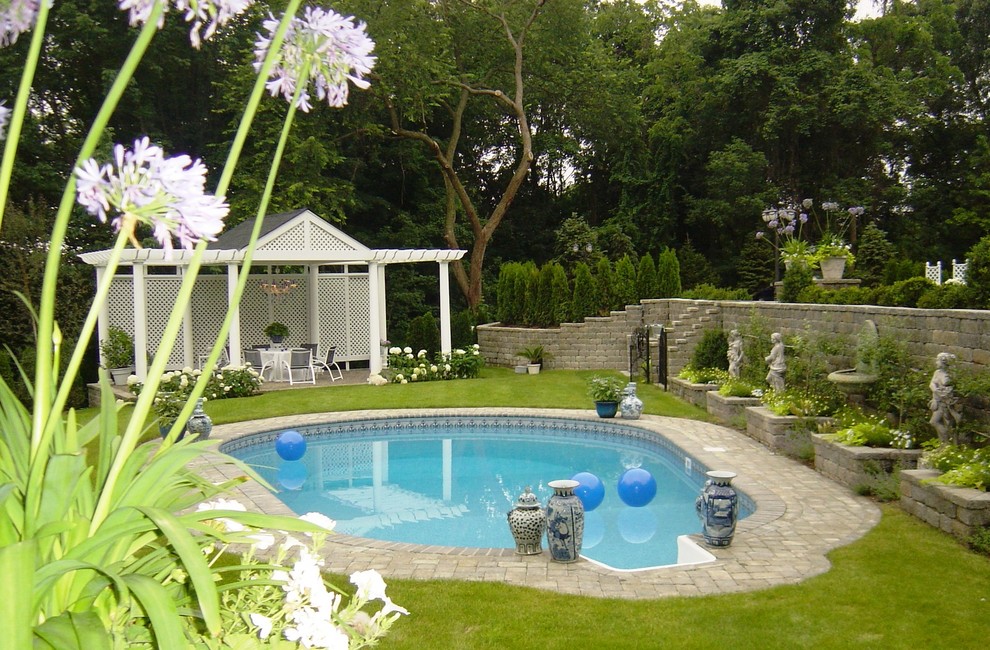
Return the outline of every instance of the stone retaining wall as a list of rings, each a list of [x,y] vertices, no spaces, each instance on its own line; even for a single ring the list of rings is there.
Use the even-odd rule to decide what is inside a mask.
[[[487,363],[510,367],[518,362],[515,352],[521,347],[540,343],[555,355],[548,367],[578,369],[609,368],[627,370],[629,336],[635,328],[645,324],[663,324],[668,331],[668,374],[674,377],[689,359],[702,331],[709,328],[731,329],[745,327],[755,316],[768,324],[769,328],[787,335],[810,331],[823,332],[845,337],[852,343],[867,319],[874,320],[882,336],[891,335],[904,342],[919,366],[930,362],[938,352],[952,352],[965,365],[990,366],[990,310],[942,310],[852,305],[825,305],[740,301],[698,301],[682,299],[647,300],[606,317],[586,319],[584,323],[566,323],[557,328],[504,328],[494,324],[480,325],[476,331]]]
[[[668,389],[671,394],[700,408],[707,410],[708,406],[707,393],[717,391],[718,386],[715,384],[707,384],[693,383],[673,376],[670,380]]]
[[[825,476],[851,489],[855,489],[859,486],[868,485],[875,480],[874,475],[879,471],[890,474],[897,468],[904,470],[915,470],[922,451],[915,449],[897,449],[842,445],[832,441],[830,436],[821,434],[812,434],[815,456],[814,461],[816,470]]]
[[[759,406],[749,406],[744,409],[746,416],[746,434],[765,445],[772,451],[798,458],[808,457],[812,453],[811,434],[817,430],[818,423],[829,421],[829,418],[818,418],[777,415],[765,407]]]
[[[901,472],[900,493],[901,491],[900,505],[905,511],[938,528],[961,539],[965,539],[974,533],[979,528],[990,525],[990,493],[970,488],[924,482],[939,476],[936,470],[909,470]]]
[[[745,411],[748,406],[759,406],[761,402],[760,398],[750,397],[723,396],[715,389],[707,393],[707,412],[722,424],[735,427],[748,426]]]

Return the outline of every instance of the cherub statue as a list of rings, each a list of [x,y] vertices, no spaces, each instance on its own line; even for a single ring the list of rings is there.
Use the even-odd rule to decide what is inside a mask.
[[[942,444],[952,443],[958,445],[958,437],[955,430],[961,419],[962,414],[958,407],[958,399],[955,394],[951,378],[947,370],[950,363],[955,359],[955,355],[948,353],[939,353],[936,358],[936,367],[929,385],[932,395],[929,407],[931,412],[930,423],[937,433],[938,437]]]
[[[771,352],[765,359],[769,369],[766,380],[770,388],[776,392],[783,391],[785,387],[784,376],[786,370],[785,347],[781,334],[776,332],[771,335],[772,347]]]
[[[728,341],[728,349],[727,353],[728,363],[728,372],[731,378],[739,378],[742,364],[745,359],[742,337],[737,329],[730,330]]]

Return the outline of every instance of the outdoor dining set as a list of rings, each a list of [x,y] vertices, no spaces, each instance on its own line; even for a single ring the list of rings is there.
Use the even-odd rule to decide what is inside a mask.
[[[245,363],[250,363],[262,376],[265,381],[297,383],[306,383],[315,384],[317,371],[328,373],[332,382],[343,378],[339,365],[335,362],[336,346],[328,347],[324,355],[319,355],[319,347],[317,343],[304,343],[299,347],[265,346],[256,346],[242,350],[242,357]]]

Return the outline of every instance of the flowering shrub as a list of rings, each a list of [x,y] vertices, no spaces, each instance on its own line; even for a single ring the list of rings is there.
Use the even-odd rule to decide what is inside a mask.
[[[990,490],[990,447],[975,449],[963,446],[945,444],[931,451],[926,452],[923,457],[923,463],[944,473],[935,480],[942,483],[974,488],[984,491]]]
[[[715,368],[696,368],[688,364],[678,373],[677,377],[693,383],[704,384],[722,384],[728,377],[728,371]]]
[[[207,524],[232,535],[232,540],[247,544],[234,566],[227,566],[232,545],[224,544],[205,549],[209,554],[208,562],[220,582],[222,633],[217,640],[220,648],[257,647],[258,640],[267,641],[266,647],[283,647],[274,643],[280,639],[290,642],[286,647],[354,649],[374,645],[398,618],[409,612],[389,599],[383,578],[374,569],[352,573],[349,580],[357,589],[349,600],[326,582],[322,574],[323,561],[320,551],[336,522],[319,513],[309,513],[299,518],[324,530],[305,533],[301,539],[284,532],[253,528],[224,517],[207,520]],[[199,505],[199,511],[245,511],[244,506],[236,501],[220,499]],[[366,611],[372,601],[378,600],[382,606],[371,615]],[[261,560],[258,553],[268,553],[267,559]]]
[[[391,347],[388,351],[388,368],[384,371],[387,379],[394,383],[405,384],[411,382],[418,382],[476,378],[484,364],[484,360],[480,353],[480,345],[474,344],[466,349],[455,349],[448,355],[439,352],[430,360],[426,350],[420,350],[415,355],[410,347]]]
[[[914,442],[910,432],[895,429],[891,429],[879,420],[876,419],[857,423],[849,427],[840,429],[835,435],[834,440],[839,443],[851,446],[867,446],[871,447],[908,449],[914,447]]]
[[[718,392],[720,395],[730,397],[757,397],[762,396],[762,390],[750,381],[740,378],[731,377],[725,371],[725,379],[719,382],[720,386]]]
[[[186,367],[179,371],[174,371],[163,374],[153,404],[153,409],[158,416],[162,425],[168,425],[176,419],[189,398],[196,383],[202,374],[200,370]],[[249,396],[258,392],[263,381],[259,373],[248,364],[243,366],[228,366],[216,369],[209,378],[202,396],[204,400],[213,400]],[[140,395],[144,385],[132,374],[128,379],[128,386],[133,394]]]
[[[835,403],[834,398],[820,394],[810,389],[787,388],[783,391],[765,390],[760,397],[763,403],[769,410],[777,415],[786,416],[814,417],[827,416],[835,413],[839,405]]]

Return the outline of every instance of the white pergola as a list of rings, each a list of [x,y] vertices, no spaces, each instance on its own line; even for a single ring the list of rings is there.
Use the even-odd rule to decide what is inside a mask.
[[[398,263],[434,262],[439,265],[441,351],[451,353],[449,262],[463,258],[465,250],[437,249],[370,249],[305,208],[291,212],[265,216],[254,254],[249,279],[239,305],[234,306],[234,317],[228,337],[231,363],[241,363],[241,348],[266,341],[262,329],[275,319],[290,326],[290,343],[318,342],[322,350],[336,345],[338,362],[368,360],[372,374],[382,370],[381,342],[387,338],[385,266]],[[168,256],[162,249],[125,249],[107,300],[100,308],[99,337],[105,339],[110,326],[119,326],[134,336],[137,377],[145,378],[149,355],[165,327],[192,252],[178,249]],[[215,341],[236,287],[254,222],[246,221],[223,234],[205,250],[190,305],[186,309],[182,331],[169,360],[170,367],[194,366],[199,356],[207,353]],[[98,283],[106,271],[110,250],[81,254],[82,260],[95,267]],[[262,285],[288,279],[297,287],[282,295],[267,294]],[[302,267],[299,273],[273,273],[273,267]]]

